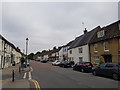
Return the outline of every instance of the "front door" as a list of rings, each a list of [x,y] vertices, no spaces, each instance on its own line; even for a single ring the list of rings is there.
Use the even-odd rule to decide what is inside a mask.
[[[104,61],[107,62],[112,62],[112,55],[110,54],[108,55],[103,55]]]

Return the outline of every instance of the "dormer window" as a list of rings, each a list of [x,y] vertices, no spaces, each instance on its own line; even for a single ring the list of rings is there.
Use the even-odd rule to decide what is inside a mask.
[[[97,32],[97,37],[99,38],[104,36],[105,34],[104,30]]]

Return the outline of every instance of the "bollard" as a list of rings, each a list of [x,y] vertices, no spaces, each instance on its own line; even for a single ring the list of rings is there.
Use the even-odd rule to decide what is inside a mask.
[[[14,82],[14,71],[13,69],[12,76],[12,82]]]

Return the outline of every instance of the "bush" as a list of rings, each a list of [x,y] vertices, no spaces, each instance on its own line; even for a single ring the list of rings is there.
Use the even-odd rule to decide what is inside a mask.
[[[23,64],[25,61],[24,57],[21,57],[20,62],[21,60],[21,64]]]
[[[103,64],[105,62],[101,60],[100,59],[100,64]]]

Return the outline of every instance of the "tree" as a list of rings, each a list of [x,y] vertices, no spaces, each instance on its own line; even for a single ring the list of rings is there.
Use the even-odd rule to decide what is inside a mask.
[[[23,57],[20,58],[21,63],[22,65],[25,61],[25,58]]]
[[[27,56],[29,57],[27,58],[32,60],[34,56],[34,53],[31,53]]]
[[[42,53],[38,51],[35,55]]]

